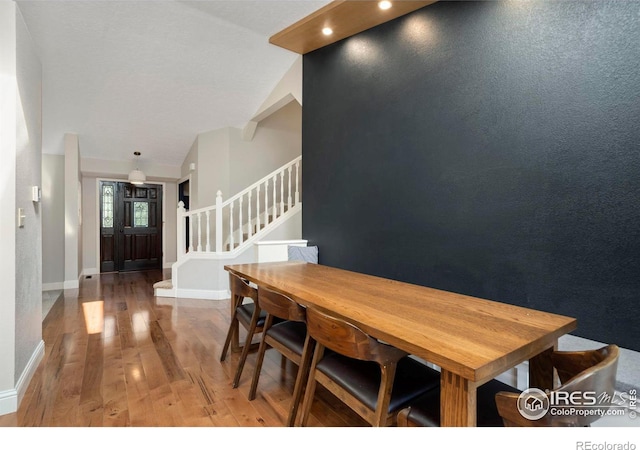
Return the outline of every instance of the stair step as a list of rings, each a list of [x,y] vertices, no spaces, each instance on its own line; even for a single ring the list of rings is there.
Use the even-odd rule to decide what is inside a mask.
[[[167,280],[164,280],[154,283],[153,288],[156,289],[172,289],[173,287],[171,278]]]

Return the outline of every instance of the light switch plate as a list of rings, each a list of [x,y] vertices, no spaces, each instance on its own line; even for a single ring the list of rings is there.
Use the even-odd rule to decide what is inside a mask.
[[[24,227],[24,223],[26,216],[24,213],[24,209],[22,208],[18,208],[18,227],[20,228]]]
[[[32,186],[32,201],[35,202],[39,202],[41,198],[41,190],[39,186]]]

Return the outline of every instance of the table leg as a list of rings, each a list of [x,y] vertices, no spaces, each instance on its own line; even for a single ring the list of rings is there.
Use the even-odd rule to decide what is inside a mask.
[[[538,388],[543,390],[547,389],[552,390],[554,387],[554,371],[551,357],[553,352],[557,346],[557,340],[555,345],[543,351],[529,360],[529,387],[534,388]]]
[[[458,375],[443,369],[441,373],[441,426],[476,426],[476,384]]]

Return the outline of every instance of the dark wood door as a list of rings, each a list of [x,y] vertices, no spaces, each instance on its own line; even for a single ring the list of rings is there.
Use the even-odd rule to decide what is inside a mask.
[[[102,181],[100,187],[100,218],[101,222],[100,249],[101,272],[126,271],[153,269],[162,269],[162,186],[150,184],[136,185],[124,182]]]

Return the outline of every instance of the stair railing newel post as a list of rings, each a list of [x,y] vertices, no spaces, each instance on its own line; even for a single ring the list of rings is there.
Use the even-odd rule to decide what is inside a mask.
[[[218,254],[223,252],[222,243],[222,192],[218,189],[216,196],[216,203],[215,210],[216,214],[215,221],[215,231],[216,235],[215,240],[215,250]]]
[[[186,211],[184,207],[184,202],[180,201],[178,204],[177,213],[177,252],[178,258],[182,255],[186,254],[186,226]]]

